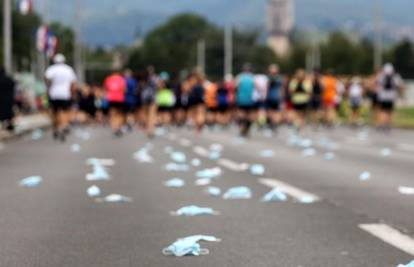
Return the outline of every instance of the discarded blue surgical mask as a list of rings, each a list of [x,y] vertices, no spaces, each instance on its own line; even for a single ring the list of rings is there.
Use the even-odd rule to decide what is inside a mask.
[[[171,155],[171,160],[172,160],[178,163],[185,163],[186,161],[186,155],[184,153],[180,152],[173,152]]]
[[[400,186],[398,189],[399,193],[403,194],[404,195],[414,195],[414,187],[412,187]]]
[[[202,170],[197,172],[196,175],[199,178],[212,179],[217,177],[221,175],[222,173],[222,172],[221,168],[217,167],[215,168]]]
[[[414,261],[411,261],[411,262],[405,265],[404,265],[401,264],[396,267],[414,267]]]
[[[130,197],[122,196],[124,195],[115,194],[111,194],[102,199],[97,199],[98,202],[118,203],[121,203],[132,202],[132,199]]]
[[[251,166],[250,169],[251,174],[255,176],[260,176],[264,175],[265,171],[265,167],[263,165],[259,164],[255,164]]]
[[[315,202],[317,200],[312,196],[304,196],[300,198],[299,201],[300,203],[305,204],[311,204]]]
[[[210,147],[211,152],[212,151],[221,152],[223,150],[223,146],[220,144],[214,143],[216,144],[212,144]]]
[[[191,162],[191,164],[192,166],[197,167],[201,166],[201,160],[197,158],[194,158]]]
[[[195,185],[198,186],[205,186],[210,184],[211,183],[211,179],[205,178],[200,178],[202,179],[198,179],[195,181]]]
[[[330,161],[335,159],[335,154],[331,152],[327,152],[329,153],[325,153],[324,158],[325,160]]]
[[[362,181],[366,181],[370,180],[371,176],[371,173],[366,171],[362,173],[361,172],[359,179]]]
[[[234,188],[230,188],[223,196],[224,199],[250,199],[252,196],[251,190],[247,187],[232,187]]]
[[[147,148],[143,148],[134,153],[133,158],[137,160],[142,163],[153,163],[153,158],[149,155],[148,150]]]
[[[71,146],[71,152],[76,153],[80,152],[81,148],[79,144],[74,144],[72,145]]]
[[[221,240],[213,236],[195,235],[197,236],[191,236],[184,238],[179,239],[169,246],[162,251],[164,255],[168,256],[173,255],[177,257],[190,256],[208,255],[210,250],[201,248],[199,241],[212,242],[220,242]]]
[[[165,182],[164,185],[168,187],[177,188],[182,187],[186,184],[185,183],[182,179],[178,178],[174,178],[172,179],[171,179]]]
[[[87,189],[87,193],[89,197],[97,197],[101,195],[101,191],[100,188],[95,185],[92,186]]]
[[[175,211],[171,212],[171,215],[176,216],[187,216],[192,217],[192,216],[211,215],[218,215],[219,213],[211,208],[204,207],[200,207],[193,205],[189,206],[183,207]]]
[[[38,140],[42,138],[43,136],[43,130],[39,129],[38,129],[34,131],[33,131],[31,135],[32,140]]]
[[[242,145],[246,144],[246,139],[239,137],[237,137],[233,139],[232,142],[233,145]]]
[[[110,176],[103,166],[99,165],[95,165],[93,168],[93,173],[90,173],[86,175],[86,180],[89,181],[94,181],[109,180],[110,178]]]
[[[273,150],[264,150],[260,152],[260,156],[263,158],[270,158],[274,157],[274,153],[275,154]]]
[[[221,155],[221,153],[217,151],[211,151],[209,154],[209,159],[212,160],[216,160],[220,159]]]
[[[165,128],[163,128],[159,127],[155,129],[155,135],[158,136],[163,136],[167,133],[166,132]]]
[[[273,190],[263,196],[261,200],[263,202],[281,201],[284,202],[288,200],[288,198],[286,194],[278,189],[279,188],[274,188]]]
[[[221,195],[221,189],[217,187],[211,187],[213,186],[209,187],[206,189],[206,193],[212,196],[217,197]]]
[[[43,178],[40,176],[32,176],[30,177],[29,177],[22,179],[19,183],[20,186],[25,187],[31,188],[39,186],[43,181]]]
[[[382,148],[381,154],[383,157],[387,157],[391,156],[392,152],[393,151],[389,148],[384,148],[383,150]]]
[[[309,139],[301,139],[299,142],[299,146],[303,148],[309,148],[313,145],[313,141]]]
[[[306,148],[308,149],[304,149],[302,152],[302,156],[305,157],[311,157],[315,156],[317,152],[316,151],[314,148]]]
[[[164,168],[168,171],[185,172],[189,171],[190,167],[186,164],[169,163]]]

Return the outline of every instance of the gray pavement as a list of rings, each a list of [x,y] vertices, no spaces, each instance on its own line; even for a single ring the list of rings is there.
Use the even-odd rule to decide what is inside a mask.
[[[304,135],[314,140],[317,153],[315,157],[303,158],[302,149],[288,146],[289,130],[285,129],[271,137],[259,131],[243,144],[235,144],[236,129],[206,131],[198,137],[188,130],[175,130],[152,141],[153,147],[149,153],[155,160],[153,164],[144,164],[133,159],[132,154],[149,142],[141,133],[131,133],[120,139],[113,139],[109,130],[98,126],[84,129],[92,136],[88,141],[75,132],[65,144],[54,143],[49,132],[39,140],[31,140],[30,136],[8,142],[0,152],[0,208],[2,212],[0,219],[0,266],[210,266],[262,266],[305,267],[336,266],[393,267],[400,263],[407,263],[414,257],[360,229],[359,224],[385,223],[409,237],[414,235],[414,215],[413,196],[400,195],[398,186],[414,186],[413,171],[414,153],[407,148],[414,144],[411,132],[397,131],[388,137],[370,130],[366,140],[358,140],[358,133],[344,128],[333,130],[307,131]],[[225,200],[205,195],[203,187],[194,186],[195,170],[220,166],[224,174],[212,184],[224,190],[234,186],[249,186],[254,196],[248,200]],[[162,255],[161,250],[177,239],[194,234],[208,234],[221,238],[223,242],[202,244],[211,251],[208,256],[176,258]],[[267,178],[285,182],[291,186],[319,196],[323,200],[310,204],[302,204],[290,198],[288,202],[260,203],[260,197],[272,189],[260,183],[260,178]],[[233,171],[218,161],[211,160],[193,152],[196,146],[207,148],[216,142],[224,146],[221,158],[237,163],[261,163],[267,168],[264,177],[253,177],[248,171]],[[171,160],[164,150],[167,145],[185,153],[189,159],[200,158],[203,165],[188,172],[167,172],[164,167]],[[115,165],[109,168],[112,180],[104,182],[87,182],[84,176],[92,170],[84,161],[92,157],[115,159]],[[107,194],[118,193],[133,198],[132,203],[98,203],[86,195],[86,188],[95,183]],[[207,216],[190,218],[169,216],[170,211],[192,204],[211,207],[221,212],[220,216]],[[325,161],[322,154],[327,150],[318,144],[321,137],[332,139],[338,146],[335,160]],[[18,187],[19,179],[32,175],[41,175],[45,180],[39,187],[30,189]],[[165,187],[162,182],[173,177],[180,177],[186,181],[186,187],[174,189]],[[371,172],[372,178],[366,182],[359,181],[359,174],[365,170]],[[258,155],[265,149],[275,150],[274,158],[262,158]],[[391,157],[382,157],[380,151],[386,147],[392,149]],[[76,143],[82,147],[79,153],[71,153],[71,145]]]

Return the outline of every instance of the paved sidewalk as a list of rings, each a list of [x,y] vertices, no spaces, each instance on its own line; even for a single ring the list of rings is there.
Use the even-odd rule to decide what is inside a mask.
[[[50,124],[50,120],[48,116],[44,114],[33,114],[35,115],[30,115],[17,117],[15,121],[15,125],[16,127],[14,132],[10,132],[2,130],[0,130],[0,140],[2,140],[9,139],[36,129],[41,128],[48,127]]]

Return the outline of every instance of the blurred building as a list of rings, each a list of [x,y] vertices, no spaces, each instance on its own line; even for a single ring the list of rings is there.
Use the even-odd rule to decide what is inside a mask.
[[[278,55],[283,56],[287,54],[289,50],[290,46],[290,40],[289,38],[295,24],[294,9],[294,0],[268,0],[267,7],[267,22],[268,44]]]

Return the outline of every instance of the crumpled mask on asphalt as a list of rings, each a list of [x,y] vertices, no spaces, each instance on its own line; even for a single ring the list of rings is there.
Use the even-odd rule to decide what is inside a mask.
[[[302,156],[305,157],[311,157],[315,156],[317,152],[316,151],[314,148],[306,148],[308,149],[304,149],[302,152]]]
[[[190,168],[189,167],[187,164],[168,163],[165,167],[166,170],[168,171],[185,172],[189,171]]]
[[[331,152],[327,152],[326,154],[325,152],[324,158],[325,160],[330,161],[335,159],[335,154]]]
[[[110,178],[109,174],[108,173],[102,165],[97,164],[93,166],[93,173],[90,173],[86,175],[86,180],[89,181],[94,181],[109,180]]]
[[[172,179],[171,179],[165,182],[164,185],[167,187],[177,188],[182,187],[186,184],[185,183],[182,179],[178,178],[174,178]]]
[[[101,191],[100,188],[95,185],[92,186],[87,189],[87,193],[89,197],[97,197],[101,195]]]
[[[195,185],[198,186],[205,186],[210,184],[211,183],[211,179],[203,178],[199,179],[198,178],[195,182]]]
[[[265,171],[265,167],[263,165],[259,164],[255,164],[251,166],[250,169],[251,174],[255,176],[260,176],[264,175]]]
[[[263,196],[261,200],[263,202],[281,201],[287,201],[288,198],[286,194],[278,189],[276,188],[273,189],[273,190]]]
[[[274,157],[274,153],[275,154],[273,150],[264,150],[260,152],[260,156],[263,158],[270,158]]]
[[[381,150],[381,154],[383,157],[387,157],[391,156],[392,152],[393,151],[389,148],[385,148]]]
[[[213,143],[210,147],[210,150],[213,151],[219,152],[223,151],[223,145],[216,143],[214,145]]]
[[[370,180],[371,176],[371,173],[367,171],[366,171],[362,173],[361,172],[359,179],[362,181],[366,181]]]
[[[300,203],[305,204],[311,204],[315,202],[317,200],[314,197],[310,196],[305,196],[299,199],[299,201]]]
[[[143,148],[134,153],[133,158],[137,160],[142,163],[153,163],[153,158],[149,155],[148,150],[147,148]]]
[[[121,203],[132,202],[132,199],[129,197],[124,196],[122,195],[116,194],[112,194],[107,196],[103,199],[97,201],[101,201],[111,203]]]
[[[400,193],[406,195],[414,195],[414,187],[411,187],[401,186],[398,188],[399,192]]]
[[[228,189],[228,190],[223,196],[224,199],[250,199],[252,196],[251,190],[247,187],[243,187],[243,186],[241,187],[235,187]]]
[[[209,155],[209,159],[212,160],[216,160],[220,159],[221,155],[221,153],[217,151],[210,151]]]
[[[183,207],[175,211],[171,212],[172,215],[177,216],[188,216],[193,217],[191,216],[210,215],[218,215],[218,212],[215,211],[211,208],[205,207],[200,207],[193,205],[189,206]]]
[[[74,144],[72,145],[71,146],[71,152],[76,153],[80,152],[81,148],[79,144]]]
[[[43,136],[43,130],[39,129],[38,129],[34,131],[33,131],[31,135],[32,140],[38,140],[42,138]]]
[[[186,161],[186,155],[184,153],[180,152],[173,152],[171,155],[171,160],[176,162],[179,163],[185,163]]]
[[[213,242],[220,242],[220,239],[213,236],[195,235],[196,236],[191,236],[184,238],[179,239],[169,246],[163,249],[163,254],[168,256],[169,255],[173,255],[177,257],[188,256],[196,256],[205,255],[209,254],[209,250],[205,249],[202,249],[199,243],[200,241]]]
[[[195,159],[192,159],[191,164],[192,166],[197,167],[201,166],[201,160],[197,158],[193,158]]]
[[[401,265],[401,264],[396,267],[414,267],[414,261],[411,261],[411,262],[405,265]]]
[[[212,196],[217,197],[221,195],[221,190],[220,188],[211,186],[212,187],[208,187],[206,190],[207,194],[211,195]]]
[[[222,173],[222,172],[221,168],[217,167],[216,168],[206,169],[202,170],[197,172],[196,175],[199,178],[212,179],[217,177],[221,175]]]
[[[40,176],[32,176],[23,179],[19,182],[20,186],[25,187],[31,188],[39,186],[43,181],[43,178]]]

